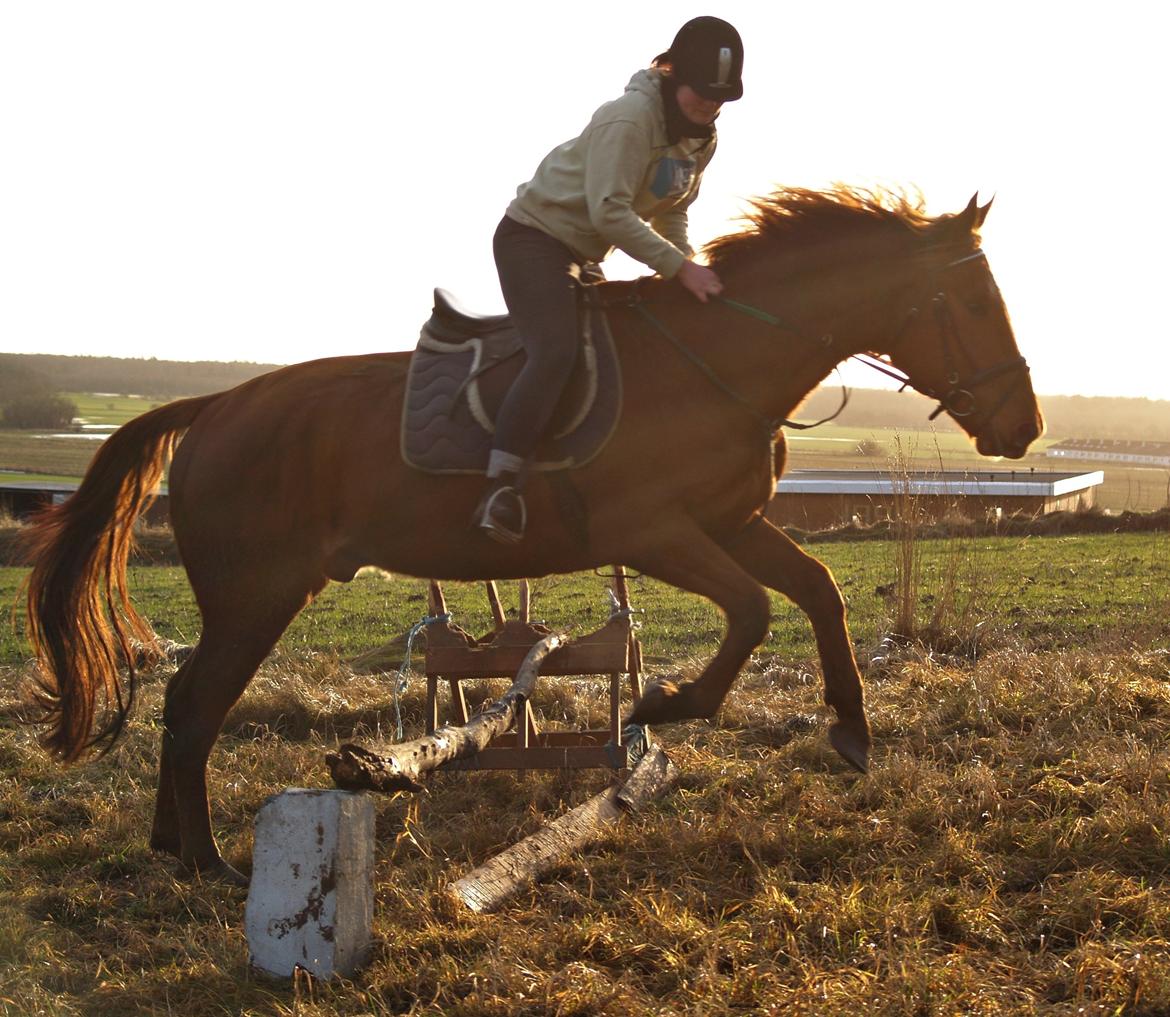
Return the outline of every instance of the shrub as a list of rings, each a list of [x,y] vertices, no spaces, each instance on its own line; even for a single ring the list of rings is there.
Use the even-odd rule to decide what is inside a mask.
[[[4,427],[26,429],[52,429],[68,427],[77,413],[77,407],[72,401],[60,395],[46,394],[31,394],[12,398],[3,406],[0,421]]]

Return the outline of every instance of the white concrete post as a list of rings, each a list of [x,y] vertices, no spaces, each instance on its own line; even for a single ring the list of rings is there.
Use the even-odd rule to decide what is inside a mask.
[[[245,912],[245,924],[252,966],[275,976],[291,976],[298,965],[320,979],[351,975],[367,961],[372,942],[373,890],[375,842],[373,801],[364,793],[293,788],[269,798],[257,813],[251,882]]]

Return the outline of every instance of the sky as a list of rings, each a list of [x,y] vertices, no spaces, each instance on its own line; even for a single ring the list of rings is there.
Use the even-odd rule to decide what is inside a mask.
[[[920,189],[932,214],[960,210],[974,193],[995,200],[982,236],[1038,393],[1170,398],[1170,328],[1167,324],[1170,159],[1164,139],[1170,81],[1158,6],[1144,2],[906,0],[668,5],[629,0],[401,4],[388,1],[201,0],[5,0],[0,18],[0,351],[289,363],[325,356],[412,348],[438,285],[484,313],[504,310],[491,256],[491,235],[507,203],[550,148],[580,133],[596,106],[616,96],[691,16],[714,13],[735,23],[745,40],[744,98],[722,110],[719,149],[690,218],[694,245],[732,230],[750,198],[781,184],[821,188],[835,182]],[[605,264],[611,279],[648,271],[617,254]],[[881,385],[877,375],[853,372],[851,384]]]

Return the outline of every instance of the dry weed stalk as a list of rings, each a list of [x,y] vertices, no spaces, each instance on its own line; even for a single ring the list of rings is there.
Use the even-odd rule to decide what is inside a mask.
[[[905,446],[901,436],[896,433],[891,461],[894,576],[892,633],[904,639],[921,642],[941,649],[975,655],[983,623],[979,609],[988,579],[970,528],[959,513],[957,497],[950,508],[956,524],[946,529],[938,550],[936,574],[928,590],[925,567],[927,529],[936,530],[939,520],[933,518],[914,487],[911,471],[915,449]],[[940,477],[946,473],[943,455],[936,438],[935,453]]]

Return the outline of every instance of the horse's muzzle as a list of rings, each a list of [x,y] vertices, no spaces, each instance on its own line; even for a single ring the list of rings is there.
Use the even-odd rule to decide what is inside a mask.
[[[1043,432],[1043,424],[1038,418],[1034,418],[1005,433],[996,428],[989,433],[981,434],[976,438],[976,447],[980,454],[986,456],[997,456],[1012,459],[1020,459],[1026,454],[1030,446]]]

